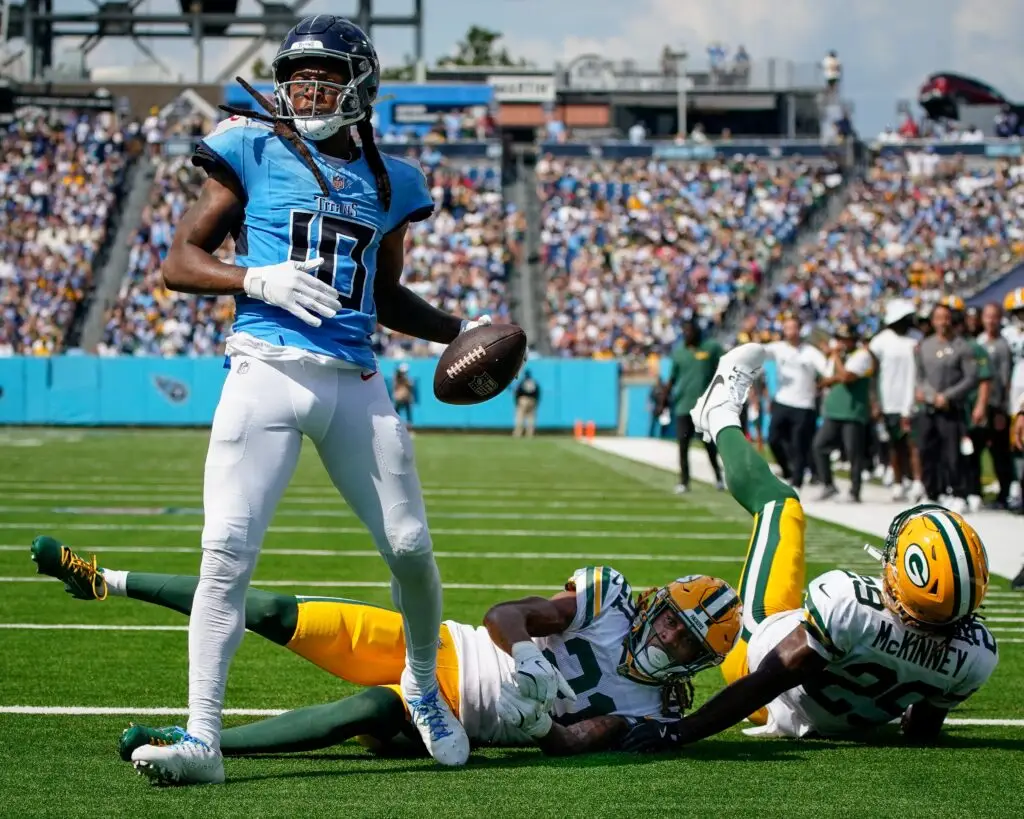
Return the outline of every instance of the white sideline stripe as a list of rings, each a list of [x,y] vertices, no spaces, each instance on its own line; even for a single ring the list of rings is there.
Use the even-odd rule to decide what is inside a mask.
[[[724,540],[745,541],[746,533],[696,532],[654,532],[632,531],[566,530],[495,529],[453,529],[430,527],[432,535],[451,537],[513,537],[536,538],[648,539],[667,540]],[[146,531],[201,532],[203,527],[199,525],[179,524],[135,524],[63,522],[57,525],[62,530],[97,531]],[[268,533],[311,534],[367,534],[365,527],[354,527],[270,526]],[[54,528],[54,522],[0,522],[0,529],[44,531]]]
[[[341,588],[391,588],[391,581],[352,581],[280,580],[252,581],[253,588],[282,587]],[[445,583],[443,588],[457,590],[508,591],[562,591],[563,587],[558,585],[503,584],[499,585],[468,583]],[[0,577],[0,583],[38,583],[56,581],[55,578],[43,576]]]
[[[133,715],[156,716],[184,716],[188,714],[188,708],[162,707],[137,707],[51,706],[36,706],[14,705],[12,706],[0,706],[0,713],[21,715],[66,716],[122,716]],[[957,726],[970,726],[1009,727],[1024,726],[1024,719],[947,718],[943,724]],[[285,709],[262,709],[226,708],[223,713],[229,716],[275,716],[285,713]]]
[[[429,519],[552,521],[642,523],[672,523],[684,525],[703,523],[723,523],[722,518],[715,516],[575,514],[516,512],[453,512],[432,510],[428,514]],[[197,507],[153,506],[137,506],[112,503],[108,506],[96,507],[67,505],[53,506],[0,506],[0,514],[14,515],[43,514],[108,517],[153,516],[152,509],[162,508],[175,511],[161,512],[156,516],[165,514],[186,517],[203,516],[203,510]],[[334,517],[355,519],[356,515],[351,510],[335,507],[296,509],[277,509],[274,517]]]
[[[741,563],[744,559],[743,555],[620,554],[570,553],[554,552],[489,552],[467,551],[435,551],[433,556],[444,559],[486,559],[545,560],[573,560],[593,562],[633,561],[682,563],[692,561],[727,563]],[[259,554],[264,555],[355,558],[380,558],[378,550],[346,550],[263,548]],[[195,547],[129,546],[75,546],[76,550],[83,553],[93,550],[104,553],[173,554],[197,554],[202,551],[198,543]],[[3,544],[0,548],[0,552],[29,552],[25,545]]]

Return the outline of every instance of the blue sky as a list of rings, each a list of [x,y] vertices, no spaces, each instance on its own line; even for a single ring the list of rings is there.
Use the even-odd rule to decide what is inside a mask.
[[[1024,49],[1020,45],[1024,24],[1024,0],[719,0],[425,0],[427,57],[432,59],[449,52],[472,23],[504,32],[509,51],[545,67],[593,51],[615,59],[629,58],[652,68],[664,44],[687,48],[698,65],[704,62],[706,45],[717,39],[732,49],[742,43],[754,59],[776,57],[802,62],[818,62],[828,49],[835,48],[843,62],[845,94],[855,104],[855,121],[863,134],[873,134],[895,119],[896,101],[915,98],[920,81],[934,70],[952,70],[978,76],[1017,101],[1024,101]],[[88,64],[95,69],[138,66],[143,60],[128,41],[108,41],[95,50]],[[384,65],[397,64],[413,47],[412,31],[401,29],[379,29],[374,37]],[[162,40],[149,42],[161,57],[187,78],[195,77],[189,41]],[[244,41],[220,41],[208,49],[207,70],[210,76],[243,47]],[[307,12],[355,13],[357,0],[312,0]],[[375,0],[377,13],[408,13],[413,0]],[[165,13],[178,8],[177,0],[147,0],[139,10]],[[60,10],[89,8],[87,0],[56,0]],[[241,11],[257,13],[256,0],[241,0]]]

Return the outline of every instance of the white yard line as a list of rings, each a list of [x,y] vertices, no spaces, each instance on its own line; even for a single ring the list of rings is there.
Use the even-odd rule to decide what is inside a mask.
[[[571,513],[499,512],[491,511],[456,512],[441,510],[429,510],[428,519],[465,520],[490,520],[599,522],[639,524],[644,523],[671,523],[687,526],[695,524],[730,523],[716,516],[577,514]],[[114,501],[105,506],[78,506],[62,504],[56,507],[52,502],[45,506],[0,506],[0,514],[11,515],[35,515],[42,514],[96,516],[151,516],[163,514],[171,514],[185,516],[200,516],[204,513],[202,507],[147,506],[127,505]],[[275,517],[332,517],[356,519],[356,515],[350,510],[336,506],[331,507],[295,509],[281,508],[276,510]]]
[[[631,554],[626,553],[608,554],[552,552],[504,552],[466,551],[435,551],[435,557],[443,559],[502,559],[539,561],[552,560],[575,560],[587,565],[627,561],[680,563],[690,562],[743,563],[744,555],[727,555]],[[261,555],[354,558],[380,558],[378,550],[337,550],[313,549],[262,548]],[[200,548],[198,543],[192,547],[152,546],[75,546],[76,550],[83,553],[93,550],[104,553],[173,554],[199,554]],[[25,545],[1,544],[0,552],[24,552],[28,557],[28,549]]]
[[[436,536],[453,537],[498,537],[551,538],[687,540],[713,540],[744,541],[746,533],[698,532],[659,532],[635,531],[500,529],[454,529],[431,527],[431,533]],[[88,523],[71,521],[59,523],[60,530],[93,531],[143,531],[202,532],[202,524],[150,524]],[[268,533],[299,534],[368,534],[364,527],[332,526],[270,526]],[[0,529],[17,530],[46,531],[55,527],[53,522],[30,521],[26,522],[0,522]]]

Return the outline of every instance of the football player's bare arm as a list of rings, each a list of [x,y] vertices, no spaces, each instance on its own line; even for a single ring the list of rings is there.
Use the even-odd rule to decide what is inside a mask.
[[[403,225],[384,236],[379,245],[377,257],[377,271],[374,281],[374,301],[376,306],[378,323],[388,328],[409,336],[448,345],[459,335],[462,325],[462,320],[431,305],[402,284],[400,280],[404,264],[404,246],[407,226]]]
[[[904,735],[911,741],[922,743],[930,743],[936,741],[940,735],[943,724],[948,712],[946,709],[935,706],[925,701],[921,701],[909,707],[904,713],[901,723],[901,729]]]
[[[176,229],[170,250],[161,270],[165,287],[174,291],[207,295],[232,295],[244,293],[245,268],[222,262],[213,255],[233,229],[244,218],[244,200],[234,180],[225,172],[211,169],[197,200],[188,210]]]
[[[494,605],[485,615],[484,624],[493,642],[504,651],[511,654],[513,645],[538,637],[548,636],[562,633],[570,626],[576,614],[576,596],[574,591],[565,591],[551,598],[531,597]]]
[[[629,723],[623,716],[607,715],[588,719],[566,726],[553,722],[551,732],[542,737],[535,738],[536,743],[548,756],[570,756],[612,749],[628,730]]]
[[[800,624],[766,656],[755,671],[737,680],[722,690],[696,711],[681,720],[681,744],[694,742],[716,734],[740,722],[749,715],[765,706],[781,694],[802,684],[826,666],[825,659],[811,647],[809,632]]]

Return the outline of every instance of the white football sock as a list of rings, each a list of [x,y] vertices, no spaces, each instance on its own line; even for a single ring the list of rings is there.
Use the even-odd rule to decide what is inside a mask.
[[[708,431],[711,435],[712,441],[717,442],[717,437],[723,429],[731,427],[741,427],[740,419],[737,413],[725,406],[721,406],[710,410],[708,413]]]
[[[189,627],[189,717],[187,727],[188,733],[204,741],[215,749],[219,749],[223,703],[229,665],[243,638],[245,629],[245,598],[249,582],[257,561],[258,551],[232,553],[204,548],[199,581],[194,595]]]
[[[100,571],[107,585],[108,593],[117,596],[127,596],[127,591],[126,585],[129,572],[125,571],[118,571],[106,569],[101,569]]]
[[[391,585],[393,601],[403,616],[406,647],[407,673],[403,674],[403,688],[406,694],[415,697],[437,686],[436,673],[437,655],[442,609],[442,583],[432,551],[391,557],[388,561],[393,573]]]

